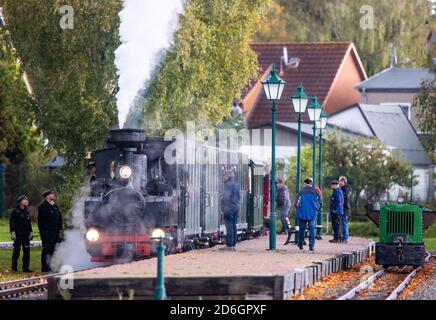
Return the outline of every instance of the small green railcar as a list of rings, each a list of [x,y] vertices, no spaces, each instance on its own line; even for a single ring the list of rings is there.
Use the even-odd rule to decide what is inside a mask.
[[[417,266],[423,266],[425,258],[425,249],[423,236],[424,230],[431,226],[435,218],[435,212],[423,209],[417,205],[409,204],[385,204],[378,210],[369,211],[367,215],[373,222],[379,226],[379,241],[376,245],[376,263],[386,267],[391,266],[402,266],[406,265]]]

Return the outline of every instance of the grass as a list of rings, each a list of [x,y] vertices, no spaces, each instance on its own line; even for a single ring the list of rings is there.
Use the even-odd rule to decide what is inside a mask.
[[[11,262],[12,250],[0,250],[0,282],[14,280],[14,279],[31,277],[40,274],[41,266],[40,262],[41,252],[41,247],[37,248],[31,248],[30,259],[30,269],[36,272],[32,273],[32,274],[20,272],[11,272]],[[22,271],[22,250],[20,256],[18,263],[18,269]]]
[[[0,220],[0,242],[7,242],[12,241],[10,237],[9,226],[9,220],[5,218],[1,219]],[[39,231],[37,225],[34,223],[32,223],[32,228],[34,236],[33,241],[39,241],[40,239]]]
[[[378,229],[373,223],[369,222],[350,222],[349,227],[350,235],[358,236],[369,237],[375,241],[378,241]],[[436,250],[436,224],[435,224],[427,230],[424,234],[424,242],[427,250]]]

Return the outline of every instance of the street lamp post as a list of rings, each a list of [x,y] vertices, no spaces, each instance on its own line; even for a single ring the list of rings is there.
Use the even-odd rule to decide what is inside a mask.
[[[410,184],[410,199],[409,203],[413,203],[413,168],[411,169]]]
[[[316,128],[316,123],[320,118],[322,110],[322,108],[317,99],[316,94],[312,99],[311,103],[308,107],[308,114],[310,119],[313,123],[313,140],[312,161],[312,170],[313,186],[315,189],[316,185]]]
[[[326,114],[323,109],[320,116],[320,118],[316,123],[316,125],[319,130],[319,149],[318,180],[318,184],[321,192],[321,194],[323,189],[322,175],[322,171],[323,153],[322,155],[323,139],[322,141],[323,136],[322,131],[326,128],[327,122],[327,114]],[[322,232],[322,207],[317,217],[317,235],[316,235],[319,240],[321,240]]]
[[[165,300],[167,299],[165,286],[164,281],[164,264],[165,248],[164,241],[169,241],[173,239],[169,237],[165,237],[165,233],[164,230],[158,228],[153,231],[151,239],[158,242],[157,251],[157,275],[155,288],[154,295],[155,300]]]
[[[301,129],[302,115],[306,110],[309,98],[307,94],[304,91],[304,86],[300,83],[297,90],[291,97],[292,102],[295,112],[298,113],[298,130],[297,161],[297,168],[296,191],[296,195],[300,191],[301,187],[300,188],[301,178]],[[295,234],[295,242],[297,242],[298,236],[298,219],[295,215],[295,230],[297,231]]]
[[[276,116],[276,101],[280,100],[285,84],[285,83],[277,74],[275,69],[275,65],[273,63],[270,75],[267,80],[261,82],[265,93],[268,100],[272,101],[272,140],[271,163],[271,170],[270,193],[270,227],[269,250],[276,250],[276,219],[275,204],[276,198],[275,171],[276,170],[275,166],[276,158],[275,154]]]

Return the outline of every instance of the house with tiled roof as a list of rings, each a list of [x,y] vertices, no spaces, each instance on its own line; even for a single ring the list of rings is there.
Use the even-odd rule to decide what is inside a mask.
[[[368,78],[354,44],[350,42],[331,42],[327,43],[254,43],[250,46],[257,54],[260,67],[258,79],[243,91],[241,105],[247,126],[254,135],[251,144],[266,148],[271,144],[270,134],[271,128],[271,102],[266,99],[260,82],[267,78],[274,64],[280,76],[286,83],[282,98],[278,103],[276,141],[278,158],[286,159],[296,154],[297,141],[296,132],[296,123],[298,116],[294,111],[289,97],[296,91],[298,84],[303,83],[307,95],[317,95],[319,101],[325,108],[327,114],[335,113],[355,103],[359,102],[360,96],[356,86]],[[302,118],[304,123],[303,125],[302,144],[311,143],[312,134],[308,117],[306,113]],[[260,152],[260,154],[268,154],[268,152]]]

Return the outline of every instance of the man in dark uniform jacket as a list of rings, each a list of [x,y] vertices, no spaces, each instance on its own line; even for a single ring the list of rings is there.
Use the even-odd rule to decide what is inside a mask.
[[[56,197],[52,190],[49,190],[43,193],[44,200],[38,209],[38,225],[41,237],[43,249],[42,248],[41,260],[42,272],[51,272],[50,261],[55,249],[56,244],[62,241],[62,216],[59,209],[55,203]]]
[[[24,195],[20,195],[17,199],[17,207],[13,209],[10,215],[9,225],[10,227],[11,239],[14,241],[13,246],[12,263],[12,267],[11,267],[13,271],[18,271],[17,265],[20,254],[21,246],[23,249],[23,272],[34,272],[29,269],[30,257],[30,242],[33,238],[33,235],[31,223],[31,218],[27,208],[29,204],[28,198]]]
[[[344,208],[344,214],[342,218],[342,233],[341,242],[347,243],[348,241],[349,232],[348,225],[348,219],[350,215],[350,192],[348,188],[347,179],[345,176],[340,176],[339,179],[339,185],[343,193],[344,199],[343,210]]]
[[[333,239],[328,241],[335,243],[339,243],[342,236],[342,218],[344,214],[343,206],[344,202],[344,198],[343,193],[339,186],[339,182],[337,180],[333,180],[330,184],[331,188],[333,191],[331,198],[330,205],[330,214],[332,218],[333,234]]]

